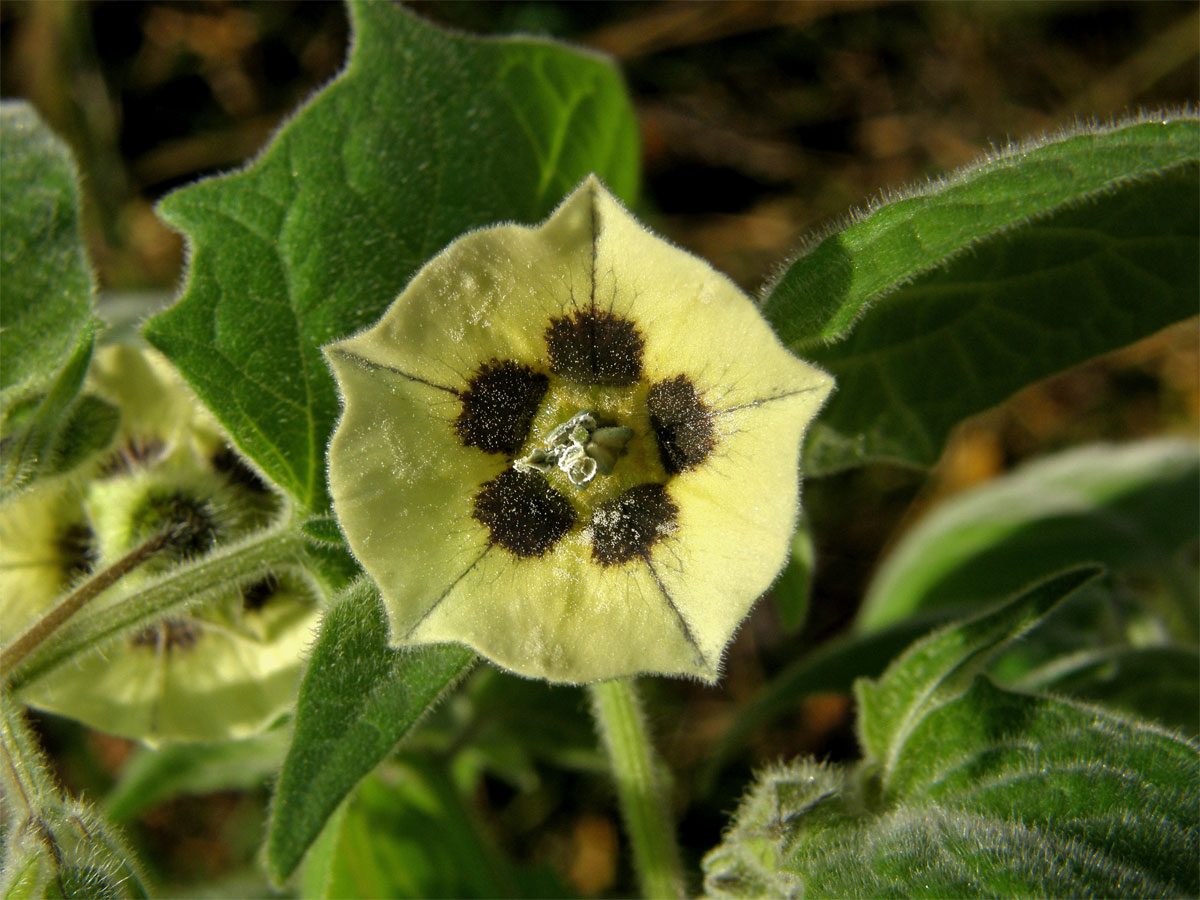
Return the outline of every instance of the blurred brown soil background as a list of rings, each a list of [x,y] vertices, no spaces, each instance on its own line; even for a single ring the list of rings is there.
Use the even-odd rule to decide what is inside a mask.
[[[1082,119],[1105,120],[1141,109],[1195,107],[1199,93],[1200,6],[1192,2],[1104,2],[876,3],[845,0],[567,3],[427,2],[410,5],[433,20],[475,33],[545,33],[606,52],[620,61],[635,101],[644,148],[644,214],[660,231],[756,292],[805,234],[829,224],[880,192],[962,165],[1004,142]],[[174,187],[239,164],[259,149],[290,110],[340,70],[348,29],[341,4],[322,2],[46,2],[0,3],[0,92],[29,100],[74,149],[83,170],[87,240],[104,292],[101,302],[147,309],[166,302],[182,275],[183,245],[153,214],[153,203]],[[784,663],[834,634],[848,620],[881,552],[931,504],[1041,453],[1091,440],[1127,440],[1160,433],[1196,434],[1200,417],[1200,354],[1195,320],[1037,385],[960,427],[931,478],[882,466],[809,483],[806,500],[819,548],[811,620],[798,634],[786,635],[770,602],[761,603],[729,652],[726,677],[716,690],[659,681],[650,687],[663,701],[654,719],[686,800],[688,778],[740,706]],[[236,878],[252,860],[266,791],[174,800],[142,818],[136,838],[163,884]],[[684,843],[693,855],[712,845],[751,765],[783,755],[812,753],[836,759],[854,755],[849,699],[831,694],[798,703],[795,715],[760,734],[718,798],[681,808]],[[572,809],[568,806],[543,822],[543,834],[517,834],[510,848],[523,855],[543,847],[578,891],[588,895],[621,892],[612,808]],[[69,784],[76,789],[102,790],[118,770],[129,746],[43,717],[39,722]],[[482,796],[487,817],[505,826],[500,800]]]

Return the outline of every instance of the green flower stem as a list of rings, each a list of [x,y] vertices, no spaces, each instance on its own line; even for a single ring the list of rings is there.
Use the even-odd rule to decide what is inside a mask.
[[[0,653],[0,678],[4,677],[26,656],[80,610],[89,601],[110,587],[123,576],[155,555],[171,540],[175,533],[175,529],[165,529],[131,550],[108,567],[97,573],[81,584]]]
[[[228,545],[200,559],[171,570],[114,604],[77,617],[39,645],[11,673],[8,686],[15,691],[108,638],[151,624],[170,614],[177,613],[219,591],[225,590],[283,568],[300,567],[305,551],[304,539],[289,527],[257,533],[240,542]]]
[[[683,881],[678,851],[665,797],[658,775],[659,764],[650,741],[638,697],[631,679],[615,679],[590,685],[595,720],[611,766],[644,897],[652,900],[683,897]]]

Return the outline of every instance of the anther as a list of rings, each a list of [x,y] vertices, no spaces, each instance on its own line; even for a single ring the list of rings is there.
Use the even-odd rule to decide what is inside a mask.
[[[534,449],[527,455],[514,461],[514,469],[524,472],[535,471],[547,474],[555,468],[561,470],[575,487],[584,488],[599,474],[611,474],[618,457],[634,434],[633,430],[624,426],[598,426],[595,416],[589,411],[581,411],[551,431],[542,446]]]

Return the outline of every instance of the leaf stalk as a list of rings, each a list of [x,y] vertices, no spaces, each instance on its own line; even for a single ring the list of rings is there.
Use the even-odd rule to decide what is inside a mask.
[[[44,640],[11,670],[4,669],[11,690],[15,691],[110,637],[151,624],[168,615],[179,612],[218,592],[230,589],[271,571],[301,566],[305,550],[304,539],[286,525],[256,534],[171,570],[124,597],[121,601],[78,617],[49,640]]]
[[[16,665],[95,597],[110,587],[125,575],[148,560],[164,548],[175,536],[178,529],[170,526],[135,547],[106,568],[89,578],[72,591],[47,613],[36,621],[19,637],[0,652],[0,678],[6,677]]]

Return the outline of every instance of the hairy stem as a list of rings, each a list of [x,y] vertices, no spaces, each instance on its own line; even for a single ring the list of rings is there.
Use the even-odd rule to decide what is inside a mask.
[[[9,678],[10,689],[16,690],[109,638],[139,627],[144,627],[201,601],[217,592],[230,589],[272,571],[299,566],[305,550],[303,538],[290,529],[280,528],[259,533],[171,570],[111,605],[79,616],[39,645],[12,672]]]
[[[176,529],[168,528],[148,539],[131,550],[112,564],[86,580],[31,626],[18,638],[0,652],[0,679],[7,675],[13,667],[45,640],[92,599],[110,587],[126,574],[152,557],[171,541]]]
[[[7,692],[0,690],[0,784],[6,804],[5,814],[9,819],[9,826],[25,821],[50,798],[58,794],[49,776],[48,770],[24,719],[24,711]]]
[[[111,826],[102,820],[86,802],[69,798],[54,781],[42,751],[27,722],[24,711],[8,691],[0,687],[0,796],[6,827],[3,865],[0,869],[0,892],[7,898],[19,896],[101,896],[146,898],[147,894],[132,851]]]
[[[659,764],[647,731],[639,700],[631,679],[616,679],[590,685],[594,716],[613,774],[643,896],[650,900],[683,897],[683,881],[678,851],[665,797],[659,778]]]

